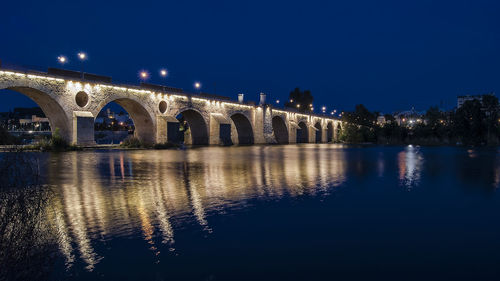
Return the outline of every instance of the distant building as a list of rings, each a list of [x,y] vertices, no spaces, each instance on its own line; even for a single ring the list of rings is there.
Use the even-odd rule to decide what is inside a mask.
[[[483,97],[487,95],[494,95],[494,93],[488,93],[490,94],[476,95],[467,95],[457,96],[457,109],[463,106],[463,105],[466,101],[470,101],[477,100],[482,104]]]
[[[418,124],[426,122],[424,120],[425,112],[421,112],[417,111],[413,108],[411,110],[399,112],[394,114],[394,116],[395,120],[398,125],[403,126],[412,127]]]
[[[387,121],[384,115],[379,115],[377,118],[377,124],[380,125],[384,125],[386,122]]]

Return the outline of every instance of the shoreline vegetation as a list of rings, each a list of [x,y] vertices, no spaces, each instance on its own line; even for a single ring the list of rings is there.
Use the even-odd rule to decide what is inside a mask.
[[[398,145],[409,144],[434,146],[438,145],[459,146],[495,146],[500,145],[500,110],[498,98],[493,95],[485,95],[482,100],[468,100],[458,109],[451,111],[443,111],[436,107],[430,107],[423,116],[419,117],[420,121],[404,125],[398,124],[392,115],[383,115],[386,121],[382,124],[377,123],[377,118],[381,115],[377,112],[371,112],[361,104],[356,106],[354,111],[344,113],[341,120],[345,122],[340,134],[340,140],[345,143],[368,143],[391,145]]]

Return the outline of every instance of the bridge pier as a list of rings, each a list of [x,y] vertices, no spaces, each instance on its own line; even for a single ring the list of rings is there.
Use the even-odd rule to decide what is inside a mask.
[[[328,130],[323,126],[321,130],[322,131],[321,142],[322,143],[326,143],[328,142],[327,139]]]
[[[210,123],[209,128],[210,132],[209,133],[209,145],[231,145],[231,122],[225,117],[221,114],[217,113],[211,113],[209,123]]]
[[[77,145],[95,145],[94,134],[94,117],[91,112],[83,111],[73,111],[73,127],[72,144]]]

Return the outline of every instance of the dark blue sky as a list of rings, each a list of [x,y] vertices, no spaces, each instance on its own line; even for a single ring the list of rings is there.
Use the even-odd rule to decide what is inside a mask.
[[[443,100],[449,108],[455,105],[457,95],[495,91],[500,90],[500,1],[369,1],[365,0],[343,1],[293,1],[273,2],[268,0],[241,2],[235,1],[133,1],[5,1],[1,3],[0,30],[0,58],[6,63],[40,67],[57,66],[56,57],[61,54],[68,56],[71,62],[66,67],[80,69],[75,55],[80,49],[88,53],[89,58],[84,67],[89,72],[113,76],[113,80],[136,83],[139,69],[148,69],[153,75],[151,81],[191,90],[194,80],[202,81],[204,91],[213,92],[215,82],[217,93],[235,98],[239,91],[255,101],[261,90],[272,99],[285,99],[294,87],[310,89],[314,95],[317,108],[325,104],[330,108],[352,109],[356,103],[364,103],[369,109],[387,112],[411,108],[425,109]],[[27,104],[22,98],[5,95],[1,97],[0,110]],[[163,82],[157,76],[158,68],[165,66],[171,75]]]

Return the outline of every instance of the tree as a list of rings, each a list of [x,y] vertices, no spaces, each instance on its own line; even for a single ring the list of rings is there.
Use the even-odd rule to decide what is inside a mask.
[[[353,112],[345,112],[343,115],[343,120],[347,122],[355,124],[372,128],[375,125],[376,121],[376,114],[370,112],[364,105],[360,104],[355,106],[355,111]]]
[[[308,112],[312,111],[312,109],[310,105],[312,105],[313,101],[313,97],[310,91],[308,90],[302,91],[298,88],[295,88],[294,90],[290,92],[289,96],[289,100],[285,104],[286,107],[293,108],[303,112]]]
[[[484,95],[482,100],[482,104],[484,112],[487,132],[487,141],[489,142],[493,141],[496,142],[497,140],[498,122],[499,115],[498,111],[499,103],[498,98],[492,94]]]
[[[485,142],[484,135],[485,130],[483,120],[483,113],[481,110],[482,106],[480,100],[471,100],[467,101],[456,111],[453,122],[453,134],[460,140],[466,144],[472,144],[477,145]]]

